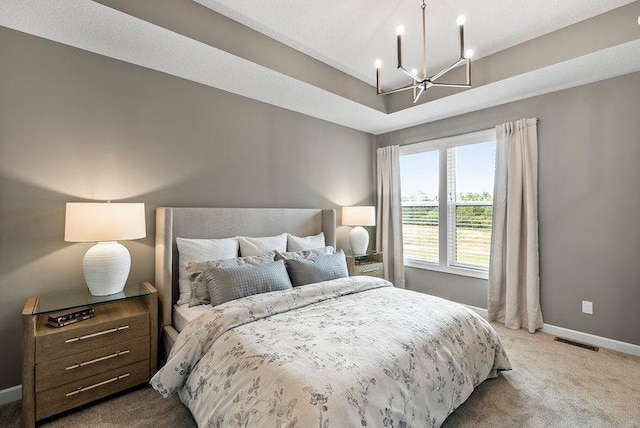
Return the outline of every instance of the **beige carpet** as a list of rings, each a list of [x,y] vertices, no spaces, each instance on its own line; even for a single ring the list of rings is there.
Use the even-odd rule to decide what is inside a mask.
[[[553,341],[553,337],[542,333],[532,335],[523,330],[514,331],[495,325],[511,360],[514,370],[502,373],[498,378],[486,381],[476,389],[469,399],[446,420],[442,427],[640,427],[640,358],[602,350],[595,352]],[[166,400],[149,388],[143,387],[50,420],[40,426],[67,428],[88,427],[101,428],[125,426],[130,427],[196,427],[188,411],[176,397]],[[0,427],[15,428],[20,427],[20,402],[0,406]]]

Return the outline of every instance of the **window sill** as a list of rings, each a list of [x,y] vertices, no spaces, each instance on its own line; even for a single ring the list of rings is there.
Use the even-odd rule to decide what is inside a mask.
[[[404,259],[404,266],[409,267],[440,272],[456,275],[476,278],[481,279],[488,279],[488,271],[462,268],[461,267],[443,266],[423,261],[408,259]]]

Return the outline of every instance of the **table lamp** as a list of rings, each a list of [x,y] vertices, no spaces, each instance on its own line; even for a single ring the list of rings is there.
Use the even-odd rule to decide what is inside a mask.
[[[351,248],[354,255],[366,254],[369,242],[369,234],[362,226],[375,226],[375,207],[371,206],[351,206],[351,207],[342,207],[342,224],[346,226],[355,226],[349,233]]]
[[[131,260],[129,252],[125,247],[116,241],[146,238],[145,215],[144,203],[82,203],[66,203],[65,232],[65,242],[98,242],[85,253],[83,261],[83,271],[86,282],[91,294],[95,296],[104,296],[118,293],[123,290],[130,271]]]

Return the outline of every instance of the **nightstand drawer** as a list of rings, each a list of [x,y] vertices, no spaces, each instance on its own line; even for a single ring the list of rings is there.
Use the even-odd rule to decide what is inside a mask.
[[[96,374],[144,360],[149,358],[149,346],[150,338],[146,336],[131,341],[123,342],[66,357],[40,363],[36,365],[36,392],[40,392],[57,386],[85,378]]]
[[[149,313],[138,298],[115,305],[102,305],[96,308],[95,317],[85,321],[59,328],[50,327],[46,323],[46,315],[40,317],[36,339],[36,363],[39,363],[65,357],[149,335]]]
[[[35,416],[37,420],[53,415],[128,388],[146,382],[149,378],[149,361],[145,360],[131,365],[115,369],[87,378],[38,393],[35,397]]]
[[[355,265],[353,271],[353,275],[361,275],[378,277],[383,278],[383,263],[372,263],[368,264]]]

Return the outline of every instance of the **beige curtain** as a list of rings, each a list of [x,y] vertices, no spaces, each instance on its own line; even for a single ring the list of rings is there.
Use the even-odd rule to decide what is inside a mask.
[[[533,334],[536,329],[544,327],[540,305],[539,276],[538,221],[537,196],[538,164],[537,119],[522,119],[496,126],[496,164],[491,253],[489,270],[488,293],[488,314],[490,320],[503,322],[506,327],[514,329],[525,328]]]
[[[401,200],[399,146],[388,146],[377,150],[377,206],[376,213],[377,217],[376,226],[376,249],[383,252],[384,270],[385,278],[393,283],[396,287],[405,288],[402,240]]]

